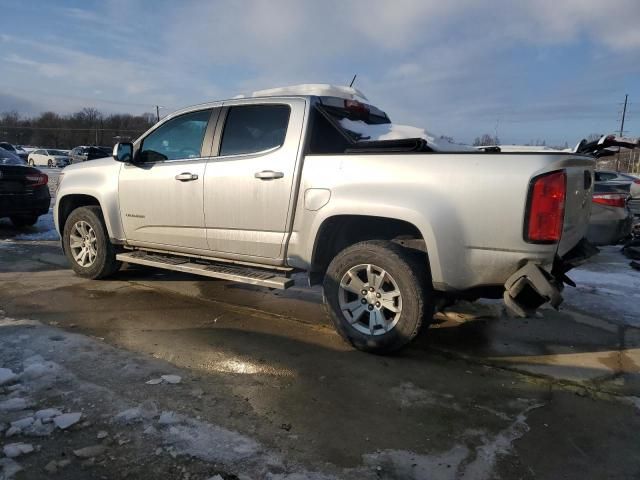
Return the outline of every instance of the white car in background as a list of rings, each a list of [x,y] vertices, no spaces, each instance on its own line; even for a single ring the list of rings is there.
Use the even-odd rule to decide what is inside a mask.
[[[37,149],[28,154],[28,164],[32,166],[45,166],[51,168],[58,167],[62,168],[70,164],[69,154],[64,151],[55,149]]]

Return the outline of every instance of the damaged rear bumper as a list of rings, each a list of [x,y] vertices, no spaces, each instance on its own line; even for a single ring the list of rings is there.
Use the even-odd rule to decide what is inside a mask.
[[[575,287],[573,281],[566,276],[566,272],[580,265],[600,251],[584,238],[570,251],[562,258],[556,257],[551,273],[547,272],[534,262],[529,262],[509,277],[505,283],[505,290],[503,296],[505,305],[511,313],[519,317],[527,317],[534,313],[538,308],[547,303],[557,309],[563,300],[561,293],[565,283]]]

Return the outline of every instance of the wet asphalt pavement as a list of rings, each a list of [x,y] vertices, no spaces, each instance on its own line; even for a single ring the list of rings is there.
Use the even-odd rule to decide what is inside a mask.
[[[16,361],[23,347],[59,362],[78,379],[108,390],[117,401],[132,405],[147,400],[248,437],[286,463],[261,468],[216,457],[216,469],[226,478],[313,478],[334,478],[607,478],[640,478],[640,430],[639,329],[589,310],[544,311],[537,319],[508,319],[499,303],[463,304],[437,316],[435,324],[410,347],[396,356],[378,357],[351,350],[327,324],[319,289],[307,290],[301,277],[295,288],[282,292],[142,268],[127,268],[108,281],[87,281],[72,275],[55,241],[28,238],[0,219],[0,313],[9,318],[34,320],[44,325],[26,333],[42,340],[42,346],[21,347],[19,342],[9,342],[9,335],[24,335],[24,326],[9,324],[0,327],[0,340],[6,340],[6,362]],[[164,471],[168,478],[206,478],[213,461],[200,449],[149,464],[148,470],[131,470],[133,478],[153,478]],[[114,457],[90,466],[69,466],[65,478],[86,478],[87,472],[106,478],[119,478],[143,447],[135,441],[136,448],[125,452],[114,445]],[[124,372],[122,358],[132,357],[140,364],[179,373],[185,385],[174,390],[148,389],[142,379]],[[83,356],[45,347],[51,334],[49,328],[83,340],[83,351],[96,353]],[[31,454],[27,469],[15,478],[45,478],[47,441],[42,440],[42,452]],[[190,476],[174,467],[187,458],[195,459]],[[189,395],[193,388],[203,391],[203,395]],[[127,432],[140,440],[142,433]],[[38,226],[30,233],[38,239]],[[112,365],[109,356],[120,356]]]

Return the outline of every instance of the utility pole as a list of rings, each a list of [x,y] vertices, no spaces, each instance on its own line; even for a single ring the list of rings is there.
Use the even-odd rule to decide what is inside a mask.
[[[626,114],[628,99],[628,94],[625,94],[625,99],[624,101],[622,115],[620,129],[620,137],[622,137],[624,133],[624,126]],[[616,158],[616,171],[620,171],[620,159],[621,147],[618,147]]]
[[[624,131],[624,127],[626,112],[627,108],[628,94],[625,94],[625,98],[622,115],[620,130],[620,135],[622,138]]]
[[[159,105],[156,105],[156,106],[157,121],[158,123],[160,119],[159,112]]]

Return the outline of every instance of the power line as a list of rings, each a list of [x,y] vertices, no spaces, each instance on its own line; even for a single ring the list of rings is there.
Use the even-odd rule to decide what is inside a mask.
[[[56,97],[79,100],[89,102],[112,104],[139,107],[153,107],[157,105],[153,103],[146,104],[144,103],[137,103],[118,100],[72,95],[55,93]],[[49,97],[51,96],[51,92],[45,92],[4,85],[0,86],[0,87],[9,93],[16,91],[32,95],[37,95]],[[165,108],[173,109],[169,107],[161,107]]]
[[[145,128],[137,129],[104,128],[103,127],[95,128],[77,128],[55,127],[44,127],[22,126],[5,126],[0,123],[0,129],[37,130],[50,130],[73,131],[90,131],[92,132],[96,130],[103,131],[131,132],[141,132],[145,131]]]

